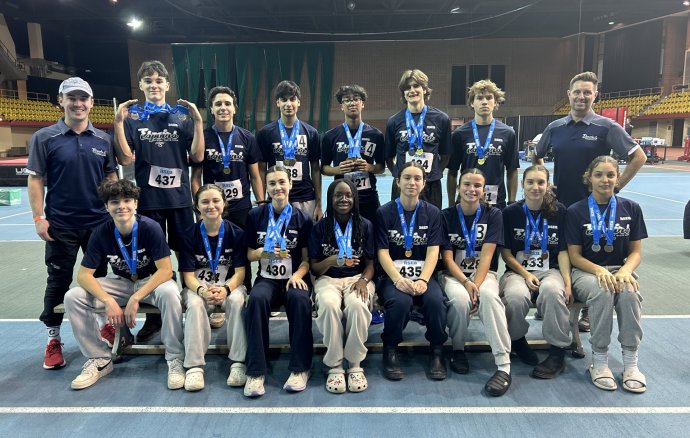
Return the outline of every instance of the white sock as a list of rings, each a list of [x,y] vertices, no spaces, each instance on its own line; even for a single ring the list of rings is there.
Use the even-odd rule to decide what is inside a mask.
[[[599,352],[593,351],[592,353],[592,357],[593,365],[598,368],[604,366],[608,366],[608,353],[606,352]]]
[[[498,365],[498,370],[501,371],[506,372],[504,373],[510,374],[511,366],[510,362],[506,364]]]
[[[54,327],[45,327],[47,328],[48,336],[48,343],[53,339],[58,339],[56,340],[61,341],[60,334],[60,326],[56,326]]]
[[[624,365],[624,369],[636,369],[638,366],[638,350],[622,349],[622,356]]]

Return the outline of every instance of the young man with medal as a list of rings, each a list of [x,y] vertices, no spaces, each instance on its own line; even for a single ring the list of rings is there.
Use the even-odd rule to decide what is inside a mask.
[[[509,331],[512,341],[511,351],[517,354],[524,363],[536,366],[532,372],[532,377],[547,379],[556,377],[565,369],[565,350],[571,343],[568,303],[572,301],[571,284],[571,269],[565,238],[565,207],[556,201],[549,184],[549,171],[541,165],[533,165],[525,170],[522,183],[525,199],[506,207],[503,212],[505,246],[500,251],[506,266],[506,271],[500,281],[500,288],[505,304]],[[526,317],[535,294],[537,310],[543,315],[542,331],[544,339],[551,345],[548,358],[537,365],[538,359],[525,340],[529,327]]]
[[[646,379],[638,367],[638,350],[643,333],[641,325],[641,300],[640,288],[635,271],[641,261],[641,240],[648,237],[641,208],[636,202],[614,195],[621,179],[617,160],[607,155],[595,158],[584,173],[583,180],[591,192],[588,198],[577,202],[568,208],[566,219],[566,237],[570,259],[574,268],[572,274],[572,286],[574,298],[589,305],[591,330],[592,360],[590,375],[592,383],[600,389],[614,391],[618,385],[608,365],[608,351],[611,340],[614,308],[616,313],[618,326],[618,339],[622,347],[623,370],[620,380],[624,389],[638,394],[646,390]]]
[[[625,131],[619,124],[609,118],[598,115],[593,111],[592,107],[598,93],[598,78],[594,72],[584,72],[576,75],[571,79],[567,93],[571,109],[568,115],[552,122],[545,129],[532,157],[532,163],[543,164],[543,158],[550,150],[554,160],[554,183],[557,188],[556,198],[567,207],[587,197],[589,193],[586,185],[582,183],[582,175],[592,161],[598,156],[609,155],[612,149],[619,157],[624,157],[628,161],[619,183],[620,190],[633,178],[646,161],[646,155],[640,147]],[[580,323],[580,331],[589,331],[590,325],[585,306]]]
[[[447,165],[450,152],[450,119],[444,112],[426,104],[432,93],[427,75],[417,69],[404,71],[399,82],[402,103],[406,104],[406,108],[400,111],[387,120],[385,138],[387,166],[395,176],[405,163],[413,161],[419,164],[424,169],[426,181],[423,191],[420,195],[422,199],[441,209],[442,205],[442,193],[441,182],[443,170]],[[391,199],[396,199],[400,193],[394,181]]]
[[[189,161],[202,162],[204,155],[203,120],[195,104],[180,99],[174,108],[166,103],[166,94],[170,87],[168,71],[162,63],[156,60],[143,62],[137,73],[140,88],[145,95],[145,103],[143,107],[132,99],[119,105],[114,121],[115,145],[118,161],[124,166],[134,162],[136,183],[141,189],[140,214],[156,221],[168,237],[168,243],[178,258],[185,238],[191,231],[194,223],[189,173]],[[147,314],[147,321],[137,335],[137,341],[142,342],[152,338],[160,328],[160,319],[157,314]]]
[[[94,127],[89,120],[89,113],[93,106],[93,92],[89,84],[81,78],[71,77],[62,82],[59,87],[59,104],[64,110],[64,117],[55,124],[38,130],[31,138],[27,168],[29,172],[27,190],[37,235],[45,242],[45,261],[48,275],[44,298],[44,304],[40,319],[46,325],[48,340],[45,349],[43,365],[44,369],[58,369],[66,365],[62,350],[60,331],[63,315],[54,313],[54,307],[62,303],[73,279],[74,266],[80,248],[85,251],[92,230],[109,219],[107,212],[97,195],[98,185],[105,180],[117,180],[117,167],[110,135]],[[106,276],[107,268],[105,260],[94,273],[98,277]]]
[[[186,287],[182,290],[182,301],[185,308],[184,340],[186,353],[184,365],[186,369],[185,387],[189,392],[204,389],[204,375],[205,355],[211,340],[211,333],[208,313],[217,307],[221,307],[227,320],[226,333],[229,352],[228,356],[232,363],[227,381],[228,386],[241,387],[246,383],[245,369],[245,360],[247,345],[244,322],[242,315],[247,297],[247,288],[242,284],[245,276],[246,256],[245,236],[241,229],[223,218],[226,201],[222,188],[213,184],[207,184],[198,189],[194,197],[194,207],[201,219],[194,228],[194,231],[182,254],[179,271],[183,273]]]
[[[301,92],[299,86],[294,82],[285,80],[280,82],[276,87],[274,92],[276,104],[280,113],[278,120],[269,123],[260,130],[257,135],[257,141],[261,156],[259,167],[264,183],[267,181],[265,175],[267,167],[278,165],[285,168],[289,171],[293,187],[291,194],[291,201],[293,206],[303,211],[314,220],[318,220],[323,216],[321,201],[321,186],[322,182],[320,165],[321,151],[319,134],[312,126],[297,118],[297,114],[300,106]]]
[[[399,188],[400,197],[385,204],[377,210],[376,233],[376,246],[379,263],[383,271],[377,287],[379,299],[385,310],[384,328],[381,337],[384,345],[383,360],[385,377],[391,380],[399,380],[404,377],[396,347],[403,339],[403,331],[409,320],[410,310],[415,306],[420,306],[426,325],[426,338],[430,344],[429,377],[435,380],[443,380],[448,376],[443,356],[443,345],[448,337],[445,330],[447,310],[443,294],[433,274],[439,257],[439,248],[443,241],[440,211],[434,205],[419,199],[425,184],[426,172],[418,162],[409,162],[402,165],[395,181]]]
[[[290,375],[282,388],[294,393],[305,389],[310,375],[313,351],[311,287],[309,273],[308,242],[312,229],[312,220],[301,210],[292,206],[290,202],[291,189],[290,170],[282,166],[271,166],[266,173],[266,189],[271,201],[250,211],[245,232],[247,244],[247,257],[250,262],[259,262],[259,270],[250,294],[245,313],[245,320],[248,343],[246,362],[246,382],[243,394],[248,397],[256,397],[265,394],[264,384],[267,368],[267,357],[269,341],[269,318],[272,305],[285,304],[290,334],[290,358],[289,365]]]
[[[323,175],[334,176],[336,180],[344,177],[351,180],[357,189],[362,215],[371,221],[375,221],[375,212],[380,205],[376,182],[376,175],[384,172],[385,155],[383,134],[376,128],[362,121],[362,114],[367,96],[365,89],[358,85],[346,85],[339,88],[335,96],[345,116],[345,123],[326,132],[322,140],[322,154],[321,167]]]
[[[454,204],[456,193],[458,169],[462,171],[472,168],[479,168],[486,177],[485,195],[487,203],[502,209],[509,203],[514,202],[517,193],[518,179],[519,157],[516,136],[513,129],[494,118],[493,113],[505,99],[505,92],[490,80],[482,80],[475,83],[467,90],[467,105],[474,110],[474,119],[457,128],[452,134],[452,154],[448,165],[447,190],[450,205]]]
[[[65,313],[69,317],[73,332],[83,354],[87,359],[80,374],[71,383],[72,389],[84,389],[94,384],[102,377],[112,372],[113,366],[109,347],[99,334],[95,310],[104,309],[108,323],[115,327],[120,326],[134,327],[140,303],[154,305],[160,309],[163,323],[161,337],[168,366],[167,384],[169,389],[179,389],[185,385],[182,309],[179,290],[172,278],[172,267],[169,248],[159,225],[149,218],[135,214],[137,207],[140,189],[128,180],[103,181],[98,190],[99,196],[105,204],[111,219],[93,231],[77,277],[79,286],[69,290],[65,296]],[[104,261],[108,262],[116,277],[94,278],[95,271]]]
[[[477,312],[483,324],[486,338],[491,348],[497,370],[484,386],[486,393],[492,396],[502,396],[509,388],[512,381],[510,373],[510,342],[504,305],[500,297],[497,275],[498,263],[495,247],[503,245],[503,229],[501,211],[485,203],[484,192],[485,178],[479,169],[467,169],[461,174],[458,189],[460,201],[457,205],[444,209],[442,213],[445,243],[442,247],[442,259],[445,270],[439,274],[439,282],[448,300],[448,326],[453,348],[450,366],[458,374],[468,374],[469,364],[464,351],[471,313]]]
[[[366,358],[368,330],[372,317],[370,309],[375,290],[372,282],[374,275],[374,231],[372,223],[360,215],[359,193],[353,182],[346,177],[332,181],[328,189],[326,217],[315,225],[309,243],[309,250],[312,272],[316,278],[314,288],[317,313],[316,324],[322,334],[327,350],[322,362],[329,368],[326,384],[327,391],[333,393],[360,392],[369,386],[360,363]],[[348,365],[347,374],[342,364],[345,359]]]

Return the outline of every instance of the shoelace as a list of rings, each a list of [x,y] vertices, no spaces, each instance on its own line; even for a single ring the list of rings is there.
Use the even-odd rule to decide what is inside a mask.
[[[60,354],[62,345],[61,343],[50,343],[47,347],[46,351],[48,355]]]

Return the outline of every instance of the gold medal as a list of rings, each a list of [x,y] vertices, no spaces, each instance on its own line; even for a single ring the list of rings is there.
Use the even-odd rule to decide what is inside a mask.
[[[486,160],[486,159],[483,158],[479,158],[478,161],[478,165],[480,165],[480,166],[485,164]]]
[[[288,166],[294,166],[296,164],[296,160],[294,159],[285,159],[284,162],[285,165]]]
[[[229,167],[225,167],[223,170],[223,173],[227,175],[229,175],[231,173],[231,169]]]
[[[410,257],[412,256],[412,251],[410,250],[406,250],[405,252],[405,256],[409,258]]]
[[[132,275],[131,278],[132,281],[136,282],[138,279],[139,278],[137,274],[136,273]]]
[[[280,252],[280,257],[282,258],[286,258],[288,257],[288,253],[287,249],[281,249]]]
[[[424,149],[416,149],[416,156],[420,157],[422,156],[424,151],[422,150]]]
[[[261,258],[268,259],[271,257],[271,253],[267,251],[263,251],[261,255]]]
[[[180,120],[184,122],[185,121],[187,120],[188,116],[186,114],[178,113],[178,116]]]
[[[130,118],[134,120],[139,120],[140,117],[138,112],[130,112],[129,115]]]

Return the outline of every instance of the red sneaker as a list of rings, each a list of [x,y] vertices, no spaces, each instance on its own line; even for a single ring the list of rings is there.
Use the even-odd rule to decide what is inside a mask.
[[[122,360],[122,352],[126,346],[133,344],[134,337],[125,325],[121,329],[120,342],[114,358],[113,363],[120,363]],[[100,331],[100,338],[112,349],[115,342],[116,328],[107,322]]]
[[[101,340],[107,343],[108,347],[112,348],[114,343],[116,330],[115,327],[108,323],[101,328],[100,332],[100,336]]]
[[[45,351],[45,355],[44,359],[43,368],[48,369],[57,369],[65,366],[66,362],[64,359],[62,351],[62,344],[56,339],[52,339],[48,344]]]

